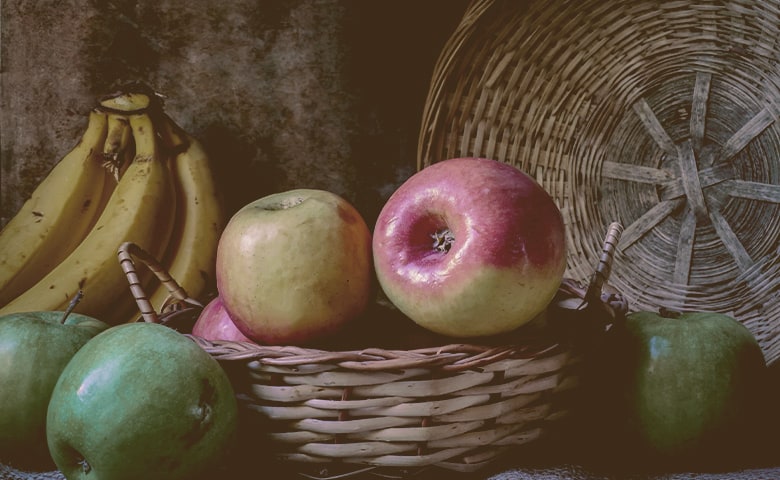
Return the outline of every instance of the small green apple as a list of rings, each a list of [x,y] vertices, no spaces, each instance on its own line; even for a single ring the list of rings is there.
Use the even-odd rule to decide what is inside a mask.
[[[47,419],[47,436],[50,453],[57,466],[69,480],[176,479],[190,478],[216,464],[221,459],[234,435],[237,422],[237,401],[227,375],[217,361],[188,338],[163,325],[152,323],[131,323],[113,327],[97,336],[76,354],[63,372],[52,393]]]
[[[52,391],[61,373],[76,352],[94,336],[109,328],[108,324],[91,317],[74,313],[57,311],[43,311],[10,314],[0,317],[0,460],[29,468],[39,463],[51,462],[46,444],[45,427],[47,408]]]
[[[690,312],[667,315],[645,311],[628,314],[624,324],[617,326],[612,334],[613,347],[611,361],[617,376],[612,378],[617,388],[617,407],[613,412],[623,424],[623,431],[639,450],[661,459],[678,459],[700,455],[711,455],[715,452],[733,452],[748,442],[751,430],[756,428],[757,410],[761,404],[761,388],[766,366],[762,351],[753,335],[745,326],[726,314],[711,312]]]

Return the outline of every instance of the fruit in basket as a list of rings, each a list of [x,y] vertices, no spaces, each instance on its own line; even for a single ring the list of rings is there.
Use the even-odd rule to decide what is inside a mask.
[[[411,177],[394,192],[381,210],[374,229],[373,250],[375,270],[382,289],[392,303],[418,324],[436,333],[457,337],[489,336],[510,331],[528,322],[545,310],[560,285],[566,265],[564,226],[561,213],[548,193],[530,177],[513,166],[490,159],[458,158],[443,161],[425,168]]]
[[[749,442],[751,428],[756,428],[756,413],[760,411],[761,386],[767,370],[762,351],[752,333],[743,325],[729,315],[713,312],[660,313],[644,311],[629,314],[624,324],[617,326],[611,334],[608,360],[616,391],[617,408],[609,415],[615,415],[622,424],[618,438],[634,441],[638,451],[673,459],[701,453],[710,456],[715,448],[726,448],[730,451]]]
[[[207,340],[219,340],[243,342],[252,342],[252,340],[245,336],[237,327],[225,309],[221,297],[217,296],[210,301],[203,309],[199,315],[192,329],[192,334]]]
[[[10,314],[0,317],[0,410],[0,460],[17,465],[32,465],[48,462],[48,451],[46,447],[45,424],[49,398],[61,373],[76,352],[97,334],[107,329],[109,325],[91,317],[67,311],[45,311]]]
[[[238,328],[249,338],[264,344],[305,344],[319,341],[333,334],[364,311],[371,297],[371,234],[362,216],[350,203],[334,193],[313,189],[296,189],[263,197],[244,206],[230,219],[219,241],[217,253],[217,287],[226,309]]]
[[[162,325],[154,323],[131,323],[112,327],[94,338],[75,355],[62,373],[52,393],[48,410],[46,432],[50,452],[55,463],[68,479],[97,478],[104,480],[139,479],[187,479],[212,468],[220,462],[235,434],[237,421],[237,401],[227,375],[217,361],[190,339]]]

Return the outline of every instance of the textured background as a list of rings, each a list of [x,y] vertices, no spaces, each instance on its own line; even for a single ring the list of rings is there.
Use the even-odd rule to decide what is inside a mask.
[[[141,80],[166,97],[166,111],[183,127],[203,141],[212,158],[231,211],[267,193],[301,187],[324,188],[344,196],[359,208],[369,222],[373,221],[384,198],[414,170],[417,138],[422,109],[435,57],[466,6],[465,0],[387,1],[333,0],[233,0],[226,2],[215,0],[35,0],[2,0],[0,106],[0,223],[5,224],[51,167],[76,143],[86,125],[86,114],[99,96],[112,92],[119,83]]]

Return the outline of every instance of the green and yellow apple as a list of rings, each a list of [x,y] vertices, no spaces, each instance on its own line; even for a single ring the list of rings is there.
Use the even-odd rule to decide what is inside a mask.
[[[410,177],[391,195],[379,214],[373,234],[374,265],[381,288],[393,304],[416,323],[436,333],[454,337],[471,337],[496,335],[513,330],[530,321],[545,310],[560,286],[566,265],[566,247],[562,215],[550,195],[530,177],[515,167],[495,160],[475,158],[457,158],[443,161],[425,168]]]
[[[612,364],[610,378],[615,387],[615,409],[608,414],[620,425],[619,441],[638,447],[635,452],[662,459],[673,460],[724,452],[729,455],[750,441],[751,433],[757,431],[757,420],[762,400],[761,387],[765,383],[766,365],[762,351],[754,336],[746,327],[729,315],[713,312],[694,312],[667,314],[643,311],[629,314],[624,324],[616,327],[611,335],[608,361]]]
[[[353,206],[338,195],[323,190],[297,189],[263,197],[244,206],[230,219],[219,240],[216,263],[217,288],[227,311],[241,332],[258,343],[299,345],[316,342],[328,337],[365,311],[372,294],[371,234],[363,218]]]
[[[237,422],[237,401],[227,375],[217,361],[190,339],[165,326],[154,323],[130,323],[113,327],[96,336],[74,355],[61,375],[52,393],[48,409],[46,430],[49,449],[55,464],[69,480],[189,479],[219,463],[233,440]]]
[[[50,463],[45,434],[45,425],[49,398],[61,373],[76,352],[97,334],[109,328],[108,324],[88,316],[58,311],[42,311],[10,314],[0,317],[0,460],[5,462],[30,468],[38,464]]]

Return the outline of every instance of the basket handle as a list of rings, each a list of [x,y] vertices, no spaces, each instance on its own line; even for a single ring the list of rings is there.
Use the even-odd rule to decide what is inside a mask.
[[[623,231],[623,226],[618,222],[614,222],[609,225],[602,249],[600,257],[593,276],[590,282],[584,298],[585,302],[595,302],[600,300],[604,284],[609,278],[616,248]]]
[[[613,289],[604,289],[609,278],[615,253],[623,228],[619,222],[613,222],[608,228],[599,260],[588,284],[584,285],[576,280],[565,278],[561,285],[557,305],[564,310],[585,313],[584,318],[604,319],[604,313],[612,321],[605,323],[601,320],[597,322],[600,327],[606,327],[608,323],[613,323],[623,318],[630,308],[624,296]],[[582,318],[583,314],[577,317]]]
[[[158,315],[148,298],[139,279],[134,259],[141,260],[168,290],[170,294],[161,308],[161,313],[172,298],[178,303],[183,303],[202,309],[203,305],[196,300],[191,298],[187,293],[170,275],[157,259],[141,247],[133,242],[124,242],[119,246],[117,254],[120,265],[126,276],[132,293],[144,321],[151,323],[161,323]]]

